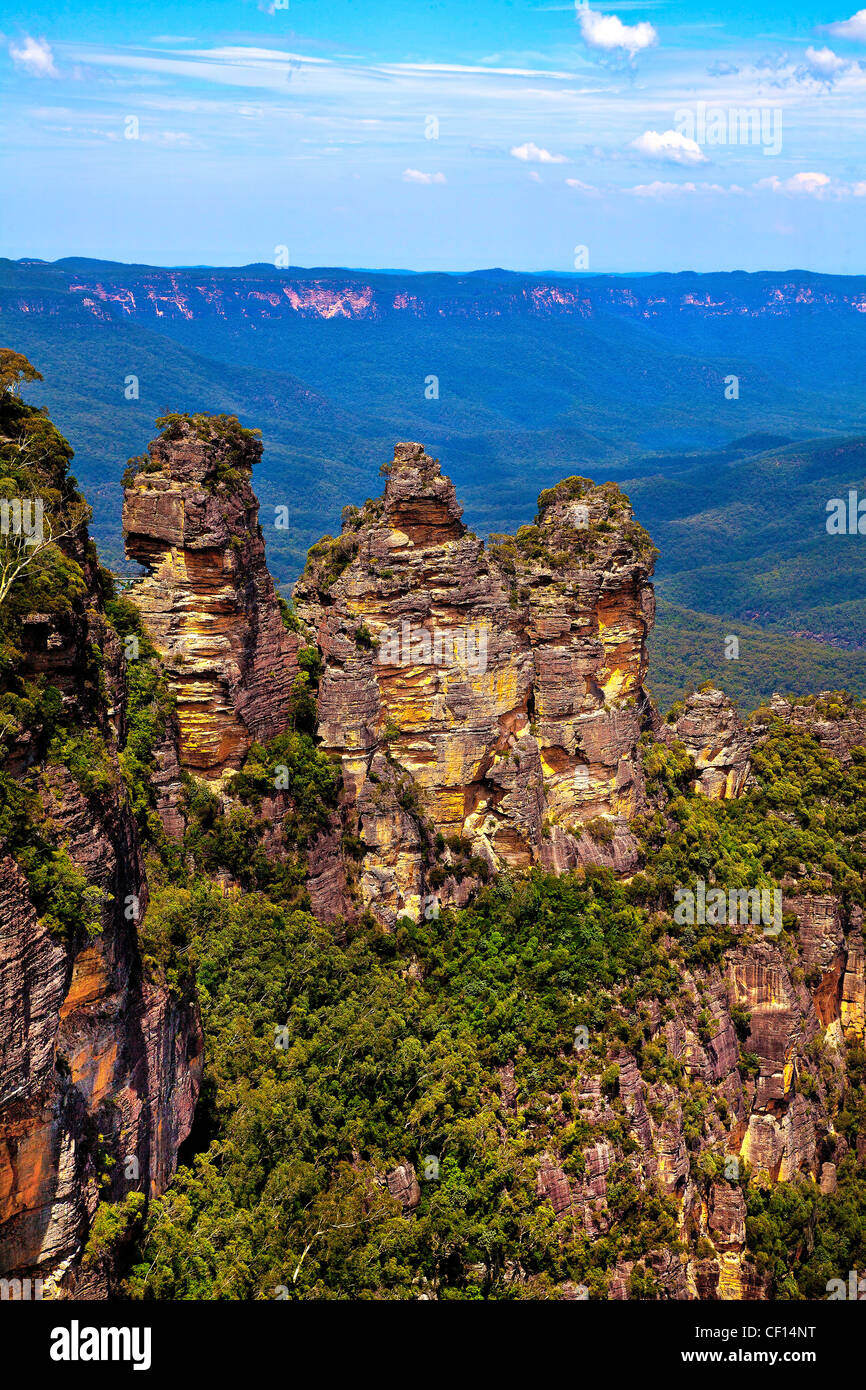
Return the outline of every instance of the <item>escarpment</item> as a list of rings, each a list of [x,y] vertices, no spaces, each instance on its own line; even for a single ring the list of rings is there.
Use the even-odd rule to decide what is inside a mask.
[[[161,659],[176,698],[184,766],[212,780],[240,767],[253,740],[266,741],[288,725],[292,704],[292,685],[298,674],[297,637],[284,626],[273,582],[267,570],[256,499],[249,480],[263,448],[255,432],[243,429],[234,417],[168,416],[162,434],[150,445],[147,457],[134,461],[124,495],[123,522],[127,555],[147,568],[149,574],[134,586],[133,597]]]
[[[178,1149],[190,1131],[201,1071],[202,1036],[195,1004],[148,979],[140,941],[150,898],[139,832],[119,760],[127,717],[127,659],[105,611],[106,582],[83,522],[21,577],[0,610],[0,732],[3,760],[0,770],[0,1275],[41,1280],[44,1297],[104,1295],[104,1276],[95,1270],[82,1272],[81,1258],[98,1203],[160,1194],[175,1170]],[[6,396],[1,403],[4,444],[15,441],[18,486],[27,486],[26,460],[38,456],[41,481],[59,512],[78,503],[66,475],[69,448],[39,413]]]
[[[440,881],[442,899],[461,901],[461,883],[504,866],[562,869],[587,861],[627,868],[636,862],[636,844],[627,827],[644,795],[636,743],[649,711],[645,692],[646,636],[653,620],[653,548],[617,487],[571,478],[540,497],[537,523],[486,545],[465,528],[453,486],[419,444],[397,444],[383,498],[346,512],[342,534],[316,545],[293,595],[298,614],[314,634],[324,663],[319,689],[319,732],[323,746],[341,759],[346,796],[359,815],[367,850],[361,887],[366,901],[387,921],[405,910],[414,915],[433,882],[426,873],[423,822],[448,845],[446,863],[465,853],[473,872]]]

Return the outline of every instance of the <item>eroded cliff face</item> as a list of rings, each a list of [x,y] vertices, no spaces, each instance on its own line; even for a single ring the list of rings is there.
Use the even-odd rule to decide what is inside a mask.
[[[737,797],[743,789],[749,776],[751,750],[757,737],[745,727],[731,701],[719,690],[708,688],[689,694],[674,717],[660,727],[660,737],[667,743],[680,742],[695,761],[696,776],[692,784],[692,790],[713,799]]]
[[[181,737],[181,762],[192,771],[213,780],[240,766],[253,740],[266,741],[287,726],[290,717],[292,684],[298,673],[296,635],[284,627],[272,579],[267,570],[256,499],[251,486],[252,466],[261,456],[261,443],[252,431],[242,429],[232,417],[172,417],[125,490],[123,520],[127,554],[147,568],[150,574],[137,584],[132,595],[161,658],[176,699]]]
[[[80,1258],[99,1199],[120,1200],[132,1192],[161,1193],[174,1171],[178,1148],[189,1132],[199,1086],[202,1041],[196,1008],[146,981],[137,936],[147,911],[148,889],[139,837],[120,770],[117,735],[125,716],[125,664],[120,642],[106,620],[89,543],[82,533],[66,547],[84,574],[83,592],[62,612],[24,614],[17,667],[4,676],[4,689],[39,680],[59,693],[64,729],[86,731],[94,757],[89,765],[65,766],[69,745],[53,750],[37,723],[6,726],[5,796],[14,798],[16,786],[33,799],[26,809],[31,830],[43,843],[42,859],[63,857],[61,891],[84,892],[91,921],[61,933],[36,906],[33,887],[10,850],[0,844],[0,1275],[43,1279],[45,1298],[75,1290],[79,1296],[99,1296],[106,1291],[97,1274],[81,1275]]]
[[[663,1013],[653,1004],[647,1026],[651,1040],[689,1078],[687,1087],[658,1076],[654,1062],[613,1046],[608,1059],[618,1070],[617,1101],[604,1092],[599,1076],[582,1076],[551,1121],[553,1131],[566,1131],[571,1114],[599,1136],[581,1147],[586,1163],[582,1177],[572,1177],[550,1152],[542,1156],[538,1171],[538,1195],[551,1203],[555,1216],[596,1241],[612,1230],[608,1184],[621,1180],[625,1162],[643,1189],[654,1186],[675,1200],[681,1253],[659,1248],[643,1260],[666,1298],[746,1300],[770,1297],[770,1282],[747,1250],[744,1190],[738,1179],[748,1164],[752,1182],[766,1187],[803,1180],[831,1193],[849,1145],[832,1123],[833,1107],[846,1082],[846,1040],[862,1044],[863,954],[861,909],[845,912],[838,900],[785,896],[785,912],[797,916],[795,951],[748,928],[722,965],[683,971],[681,998]],[[610,1280],[608,1297],[628,1300],[634,1262],[625,1261]],[[633,1155],[626,1161],[621,1142],[610,1137],[624,1115]],[[708,1158],[724,1168],[717,1179],[707,1182],[703,1167]],[[700,1107],[703,1135],[695,1140],[695,1103]],[[754,1057],[753,1070],[743,1072],[742,1052]],[[736,1024],[745,1018],[749,1024],[739,1040]]]
[[[642,782],[635,746],[649,706],[642,685],[646,667],[645,639],[655,613],[649,577],[655,552],[618,489],[574,478],[541,497],[538,523],[487,547],[464,526],[452,483],[418,443],[397,444],[383,498],[348,512],[341,537],[316,545],[294,595],[297,612],[315,635],[324,666],[319,689],[319,733],[324,747],[340,757],[348,803],[357,811],[367,848],[361,885],[364,899],[387,922],[404,911],[416,916],[432,885],[426,870],[425,825],[447,842],[446,865],[464,852],[477,864],[437,885],[444,901],[461,902],[478,873],[540,864],[558,871],[585,860],[627,867],[636,857],[628,822],[642,802]],[[583,828],[595,821],[596,839]]]

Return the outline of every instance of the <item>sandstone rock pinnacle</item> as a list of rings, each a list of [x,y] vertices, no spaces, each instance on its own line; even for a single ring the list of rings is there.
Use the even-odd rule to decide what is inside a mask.
[[[242,428],[233,416],[173,416],[160,422],[166,426],[126,485],[123,516],[127,554],[150,571],[132,592],[176,694],[183,764],[210,779],[240,766],[252,741],[268,739],[286,727],[291,713],[291,687],[297,672],[297,635],[285,630],[274,586],[266,566],[256,498],[251,487],[252,467],[262,453],[257,433]]]

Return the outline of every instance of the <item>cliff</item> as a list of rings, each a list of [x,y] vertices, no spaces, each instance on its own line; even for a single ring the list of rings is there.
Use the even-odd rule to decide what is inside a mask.
[[[118,1201],[134,1192],[152,1196],[163,1190],[175,1168],[178,1148],[190,1130],[201,1068],[202,1037],[195,1006],[148,982],[138,938],[148,908],[149,892],[140,838],[120,764],[127,712],[127,659],[106,612],[104,583],[68,467],[71,450],[45,419],[5,391],[0,406],[0,444],[8,482],[31,495],[39,488],[51,507],[44,521],[59,539],[35,554],[0,607],[0,732],[4,762],[0,772],[0,1274],[43,1279],[45,1297],[75,1288],[81,1297],[105,1292],[105,1280],[93,1272],[81,1277],[80,1258],[99,1199]]]
[[[150,446],[147,457],[134,461],[124,496],[123,524],[128,556],[146,567],[148,575],[135,586],[134,597],[174,690],[181,733],[181,757],[184,765],[213,780],[240,766],[253,740],[267,740],[287,726],[291,710],[292,684],[298,673],[296,635],[285,630],[273,583],[267,570],[257,502],[251,487],[252,467],[260,458],[262,446],[255,432],[243,429],[233,417],[165,417],[163,433]]]
[[[653,620],[653,549],[618,488],[573,477],[540,497],[537,522],[486,546],[465,528],[452,484],[419,444],[397,444],[383,498],[347,512],[341,536],[317,544],[293,593],[297,612],[315,636],[322,658],[318,729],[323,747],[340,758],[348,804],[357,811],[367,849],[362,880],[363,899],[390,922],[403,910],[413,915],[437,885],[444,900],[465,901],[467,882],[506,866],[523,869],[535,864],[559,871],[585,861],[625,868],[636,863],[636,845],[628,827],[644,796],[636,743],[649,711],[645,692],[646,636]],[[471,870],[431,881],[426,830],[447,842],[446,871],[463,855]]]
[[[525,317],[560,320],[591,320],[614,315],[659,324],[672,320],[695,322],[747,317],[755,321],[862,313],[866,299],[859,277],[827,275],[804,271],[733,274],[661,273],[630,278],[599,276],[582,279],[491,271],[478,275],[411,274],[299,268],[279,269],[264,263],[235,270],[199,268],[161,268],[82,260],[77,263],[4,262],[0,291],[4,313],[18,308],[31,315],[80,316],[105,322],[119,319],[145,322],[215,320],[264,324],[282,319],[351,320],[462,320]]]

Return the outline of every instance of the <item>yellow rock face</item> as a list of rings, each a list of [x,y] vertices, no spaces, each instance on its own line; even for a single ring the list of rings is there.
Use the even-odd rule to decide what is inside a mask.
[[[224,436],[203,437],[190,426],[181,426],[175,438],[156,440],[150,447],[152,469],[140,472],[124,493],[124,524],[127,554],[149,570],[131,591],[175,693],[180,727],[182,763],[199,774],[218,781],[227,771],[240,767],[253,739],[265,741],[288,727],[292,706],[291,686],[298,673],[296,633],[286,631],[267,566],[249,474],[259,442],[244,439],[236,447],[251,457],[226,459]]]
[[[640,807],[643,789],[636,748],[646,702],[642,687],[647,633],[652,622],[651,553],[619,490],[572,480],[545,502],[541,522],[517,538],[485,546],[463,526],[453,487],[419,445],[397,445],[384,498],[348,520],[340,543],[352,556],[336,579],[314,556],[294,592],[296,609],[315,634],[325,664],[319,692],[319,730],[324,746],[342,759],[351,800],[362,815],[367,843],[377,842],[365,859],[366,899],[386,918],[425,896],[423,854],[414,848],[408,862],[396,863],[389,840],[375,829],[377,816],[393,825],[401,777],[409,775],[418,814],[428,818],[433,832],[459,839],[490,866],[566,868],[583,858],[625,867],[636,850],[625,826]],[[372,787],[366,783],[375,761],[387,750],[389,794],[378,773]],[[589,519],[586,534],[576,531],[572,514],[578,493]],[[587,836],[582,827],[600,817],[611,829],[597,840]],[[446,901],[458,885],[440,886]]]

